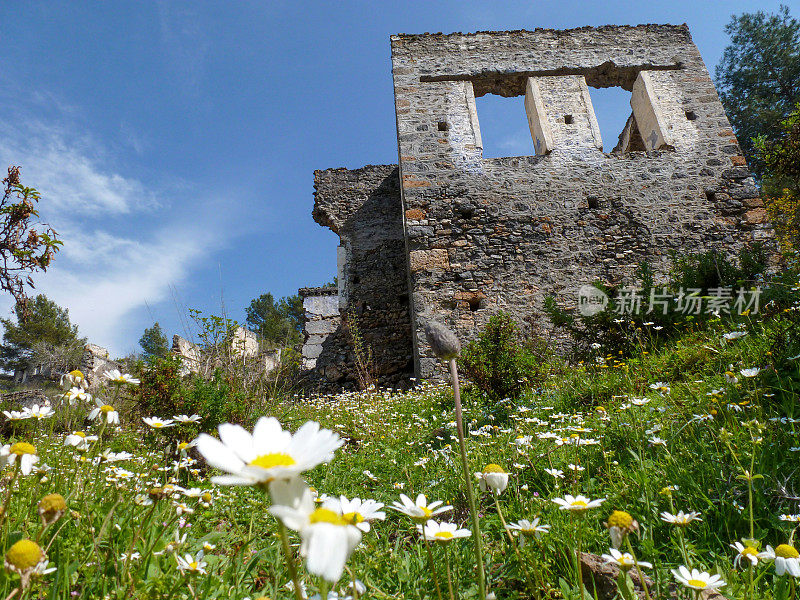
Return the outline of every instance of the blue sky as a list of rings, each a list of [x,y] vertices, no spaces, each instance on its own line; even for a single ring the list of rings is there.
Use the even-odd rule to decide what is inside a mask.
[[[168,334],[191,335],[186,309],[194,308],[243,321],[248,301],[269,290],[277,297],[295,293],[298,287],[323,284],[334,277],[337,236],[313,222],[313,169],[397,162],[389,44],[390,34],[407,33],[573,27],[604,24],[687,23],[711,73],[728,41],[723,29],[731,14],[757,10],[776,11],[780,2],[754,1],[587,2],[583,1],[490,2],[296,2],[130,1],[65,2],[5,1],[0,9],[2,39],[0,79],[0,163],[22,165],[22,182],[42,191],[41,216],[58,231],[66,244],[49,271],[36,279],[37,289],[67,308],[83,334],[120,356],[136,350],[142,330],[157,320]],[[530,139],[520,99],[479,98],[479,118],[488,156],[531,154]],[[614,141],[629,112],[624,93],[591,89],[605,144]],[[9,313],[12,302],[2,297],[0,312]],[[787,2],[794,16],[800,13],[798,2]]]

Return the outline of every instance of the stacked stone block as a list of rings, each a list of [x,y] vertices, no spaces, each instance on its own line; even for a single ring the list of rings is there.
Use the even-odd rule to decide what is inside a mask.
[[[544,297],[551,294],[561,306],[574,307],[580,286],[600,280],[613,285],[629,281],[640,261],[648,260],[662,276],[669,268],[672,254],[717,249],[733,254],[752,241],[768,241],[772,233],[755,186],[708,73],[685,25],[640,25],[573,29],[391,36],[391,49],[400,165],[316,172],[315,219],[337,232],[342,240],[339,313],[379,306],[365,321],[378,339],[392,340],[381,360],[388,372],[405,373],[402,362],[413,354],[415,374],[430,378],[437,370],[422,329],[427,319],[445,321],[464,342],[474,337],[496,311],[507,311],[531,333],[547,334],[548,324],[542,313]],[[488,94],[525,97],[523,120],[527,118],[535,148],[534,156],[485,158],[475,98]],[[631,92],[631,115],[612,152],[604,152],[588,88],[619,86]],[[407,304],[391,306],[389,300],[406,296]]]

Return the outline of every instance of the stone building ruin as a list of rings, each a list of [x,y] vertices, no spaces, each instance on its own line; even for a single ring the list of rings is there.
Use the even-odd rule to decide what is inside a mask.
[[[544,296],[553,295],[561,306],[575,306],[580,286],[599,280],[615,285],[630,279],[638,264],[647,259],[661,275],[668,269],[670,253],[718,249],[734,254],[745,244],[772,236],[762,203],[710,77],[686,25],[593,26],[578,29],[407,35],[390,37],[399,164],[315,171],[314,220],[338,234],[338,288],[301,289],[307,318],[303,358],[309,377],[320,385],[348,386],[354,381],[354,361],[348,323],[357,322],[359,336],[372,349],[376,380],[390,385],[411,376],[430,377],[437,369],[422,329],[426,319],[435,318],[451,326],[463,341],[474,337],[491,315],[503,309],[532,332],[547,326],[542,311]],[[487,94],[522,97],[533,146],[530,156],[484,158],[476,98]],[[604,152],[589,89],[617,86],[630,92],[631,114],[612,152]]]

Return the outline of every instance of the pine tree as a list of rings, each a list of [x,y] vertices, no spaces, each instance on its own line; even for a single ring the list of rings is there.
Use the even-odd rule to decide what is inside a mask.
[[[9,370],[23,369],[34,365],[36,351],[41,353],[42,349],[52,351],[65,348],[76,355],[72,360],[79,363],[81,350],[87,339],[79,337],[77,325],[71,325],[68,309],[62,308],[42,294],[38,294],[32,301],[28,301],[26,309],[19,303],[15,306],[15,319],[0,319],[5,331],[3,335],[3,342],[0,346],[0,367]],[[22,317],[27,312],[26,319]],[[73,369],[79,365],[74,364]]]
[[[161,328],[159,323],[155,322],[153,326],[145,329],[139,341],[145,357],[157,357],[162,358],[168,355],[170,349],[168,345],[168,341]]]
[[[282,298],[276,302],[271,293],[265,293],[251,301],[250,305],[246,309],[246,321],[252,331],[258,334],[265,341],[278,345],[294,345],[300,341],[302,329],[302,299],[297,295]]]

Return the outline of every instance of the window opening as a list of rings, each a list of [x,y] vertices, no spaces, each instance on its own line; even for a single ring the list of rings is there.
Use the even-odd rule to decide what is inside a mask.
[[[603,143],[603,151],[609,153],[616,147],[622,132],[632,111],[630,103],[632,93],[620,87],[596,88],[590,87],[589,92]]]
[[[483,158],[492,158],[520,156],[530,156],[535,153],[527,120],[524,104],[524,96],[506,97],[493,94],[485,94],[484,96],[476,97],[475,101],[483,147]]]

